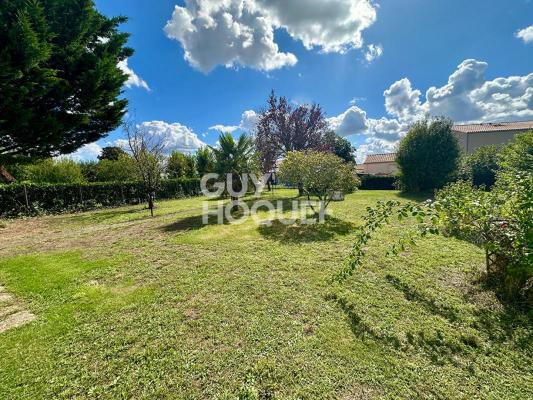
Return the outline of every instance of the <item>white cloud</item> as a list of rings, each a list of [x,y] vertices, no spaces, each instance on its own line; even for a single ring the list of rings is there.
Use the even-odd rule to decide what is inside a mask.
[[[259,116],[254,110],[248,110],[242,113],[240,124],[238,125],[226,125],[218,124],[210,127],[209,130],[214,130],[225,133],[232,133],[238,130],[241,130],[247,132],[253,132],[258,124]]]
[[[373,137],[370,137],[365,140],[364,144],[360,145],[357,149],[356,154],[356,162],[361,165],[369,154],[377,154],[392,153],[397,151],[398,141],[389,141]]]
[[[532,43],[533,43],[533,25],[529,26],[516,32],[516,37],[523,40],[525,44]]]
[[[532,102],[533,86],[533,73],[523,76],[502,77],[492,80],[486,80],[485,73],[488,67],[487,63],[471,59],[462,62],[450,76],[447,84],[441,87],[431,87],[426,91],[425,102],[421,102],[421,91],[413,89],[409,79],[404,78],[394,83],[384,92],[386,109],[388,113],[403,122],[411,122],[426,115],[433,116],[446,115],[458,123],[465,122],[499,121],[507,119],[515,120],[533,117],[533,106]]]
[[[259,121],[259,114],[252,110],[248,110],[243,113],[241,117],[241,121],[239,126],[242,130],[250,132],[254,131]]]
[[[372,25],[376,19],[376,10],[370,0],[187,0],[184,6],[176,6],[172,16],[165,26],[167,36],[180,42],[185,52],[185,59],[194,67],[207,73],[220,64],[227,67],[246,66],[259,70],[267,71],[295,65],[298,61],[294,54],[280,51],[274,37],[274,30],[283,28],[293,39],[301,41],[307,49],[317,48],[324,52],[336,52],[343,53],[353,48],[359,48],[363,46],[362,31]]]
[[[65,156],[69,158],[76,161],[87,161],[94,160],[102,153],[102,148],[99,144],[95,143],[91,143],[83,146],[75,152],[69,155]]]
[[[406,78],[404,78],[394,83],[384,92],[385,102],[385,108],[389,114],[403,120],[413,120],[419,118],[423,113],[423,108],[421,107],[420,98],[421,92],[418,90],[413,90],[410,81]]]
[[[136,87],[144,88],[146,90],[150,91],[148,84],[133,71],[128,65],[128,59],[118,62],[118,66],[124,74],[128,75],[128,80],[125,82],[125,86],[129,88]]]
[[[368,154],[393,151],[397,143],[406,133],[411,123],[423,117],[444,115],[450,117],[455,123],[508,121],[529,119],[533,118],[533,73],[523,76],[500,77],[493,80],[486,80],[485,75],[488,63],[470,59],[462,62],[449,77],[447,84],[441,87],[430,87],[426,93],[425,100],[422,99],[422,91],[413,88],[409,79],[405,78],[395,82],[384,92],[385,106],[387,113],[394,118],[385,116],[378,119],[368,118],[366,112],[358,107],[352,106],[340,115],[328,119],[332,128],[340,135],[364,134],[368,137],[358,150],[358,157],[363,157]]]
[[[172,124],[162,121],[149,121],[139,124],[138,128],[146,132],[147,134],[159,137],[164,141],[164,153],[167,155],[174,151],[177,151],[185,153],[191,153],[206,145],[205,143],[201,141],[195,133],[188,127],[179,123],[172,123]],[[128,149],[128,143],[127,139],[118,139],[113,142],[113,145],[118,146],[126,150]]]
[[[367,46],[367,49],[364,55],[365,59],[368,63],[371,63],[383,55],[383,49],[382,45],[379,45],[371,44]]]
[[[359,133],[364,133],[368,128],[368,122],[366,112],[356,106],[352,106],[343,113],[335,117],[328,118],[328,122],[331,128],[340,136],[347,136]]]
[[[209,130],[212,130],[224,133],[232,133],[239,129],[239,126],[227,126],[219,124],[209,127]]]

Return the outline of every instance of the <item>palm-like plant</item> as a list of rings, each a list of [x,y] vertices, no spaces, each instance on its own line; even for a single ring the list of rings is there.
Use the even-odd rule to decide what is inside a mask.
[[[253,140],[248,135],[243,135],[236,141],[230,133],[221,133],[219,137],[219,148],[211,147],[215,160],[215,172],[219,174],[225,181],[228,174],[231,174],[232,187],[237,192],[242,191],[242,175],[246,173],[255,173],[258,169],[258,164],[255,156]],[[228,194],[226,189],[225,194]]]

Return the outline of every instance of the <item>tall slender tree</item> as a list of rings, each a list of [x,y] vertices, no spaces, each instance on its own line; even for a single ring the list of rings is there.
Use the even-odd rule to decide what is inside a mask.
[[[0,5],[0,162],[9,162],[20,157],[46,157],[69,153],[88,143],[94,142],[119,126],[127,106],[127,100],[120,98],[121,89],[127,77],[117,66],[118,62],[132,55],[133,50],[127,47],[128,34],[119,32],[117,27],[127,19],[123,17],[109,18],[98,12],[92,0],[1,0]]]

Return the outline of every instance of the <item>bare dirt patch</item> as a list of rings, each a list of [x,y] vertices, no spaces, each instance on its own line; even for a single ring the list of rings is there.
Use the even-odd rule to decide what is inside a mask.
[[[32,321],[35,319],[35,315],[27,310],[17,301],[15,297],[8,293],[3,286],[0,286],[0,334],[8,330],[16,328]]]

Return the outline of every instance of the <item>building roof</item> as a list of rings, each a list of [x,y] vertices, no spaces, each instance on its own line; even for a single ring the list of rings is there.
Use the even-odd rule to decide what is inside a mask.
[[[396,158],[396,153],[388,153],[386,154],[378,154],[368,155],[365,160],[364,164],[378,163],[395,162]]]
[[[452,129],[454,131],[464,133],[480,133],[489,132],[510,131],[529,130],[533,130],[533,121],[523,121],[521,122],[510,122],[488,123],[474,124],[458,125],[454,125]]]

